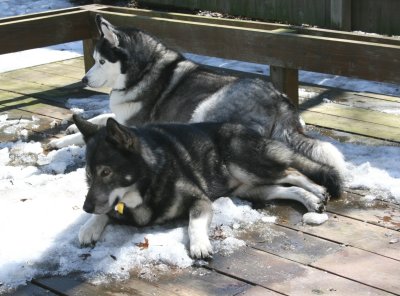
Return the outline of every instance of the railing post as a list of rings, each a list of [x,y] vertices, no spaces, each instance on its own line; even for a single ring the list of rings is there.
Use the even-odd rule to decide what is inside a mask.
[[[274,66],[270,66],[270,74],[271,80],[275,87],[280,91],[286,94],[292,101],[297,107],[299,103],[298,90],[299,83],[298,82],[298,69],[293,69],[285,68]]]
[[[93,55],[93,53],[95,45],[95,40],[93,39],[86,39],[81,42],[83,42],[83,46],[84,60],[85,72],[86,72],[93,66],[95,62],[92,55]]]

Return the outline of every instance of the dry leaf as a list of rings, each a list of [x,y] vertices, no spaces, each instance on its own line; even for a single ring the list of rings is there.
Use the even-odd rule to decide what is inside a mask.
[[[83,260],[85,261],[87,258],[91,257],[91,254],[87,253],[83,253],[85,254],[80,254],[79,257]]]
[[[141,250],[148,249],[149,245],[148,239],[145,236],[144,238],[144,242],[136,243],[135,245],[139,247],[140,249]]]

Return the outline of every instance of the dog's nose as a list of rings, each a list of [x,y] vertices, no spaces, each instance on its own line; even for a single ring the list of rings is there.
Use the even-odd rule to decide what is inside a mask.
[[[88,213],[93,213],[94,211],[94,204],[92,203],[88,200],[87,199],[84,203],[83,208],[84,211]]]
[[[82,83],[86,85],[88,84],[88,79],[85,75],[82,79]]]

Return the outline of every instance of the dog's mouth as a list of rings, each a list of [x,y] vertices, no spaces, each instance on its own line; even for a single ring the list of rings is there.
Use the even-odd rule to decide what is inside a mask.
[[[121,198],[120,196],[117,196],[117,199],[116,197],[112,205],[111,206],[111,207],[108,212],[110,213],[115,211],[115,209],[118,203],[120,202]]]

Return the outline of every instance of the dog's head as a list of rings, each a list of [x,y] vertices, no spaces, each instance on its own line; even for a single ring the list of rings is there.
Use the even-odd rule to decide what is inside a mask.
[[[80,131],[83,135],[87,145],[86,152],[86,175],[89,188],[84,204],[83,208],[87,213],[105,214],[113,210],[116,204],[129,192],[131,197],[133,192],[138,190],[138,180],[142,179],[146,175],[146,171],[143,159],[140,153],[141,149],[139,141],[139,137],[135,135],[134,131],[119,124],[114,119],[109,119],[106,127],[100,127],[87,121],[82,119],[78,116],[74,115],[74,121]],[[130,201],[132,204],[136,201]]]
[[[149,63],[153,63],[156,55],[154,51],[161,51],[163,46],[150,36],[141,31],[134,28],[126,28],[113,26],[112,24],[101,16],[97,14],[96,19],[96,24],[99,32],[100,38],[96,44],[93,56],[95,63],[93,67],[89,70],[83,78],[82,82],[93,88],[104,87],[110,87],[114,89],[124,89],[142,76],[142,72],[146,70]]]

